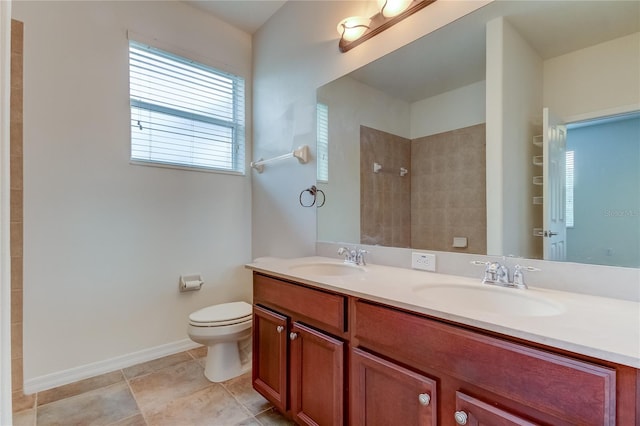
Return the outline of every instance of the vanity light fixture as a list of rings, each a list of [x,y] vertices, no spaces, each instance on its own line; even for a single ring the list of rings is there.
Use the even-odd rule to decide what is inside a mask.
[[[340,35],[339,50],[344,53],[363,42],[369,39],[432,3],[437,0],[378,0],[378,4],[380,8],[380,12],[370,18],[356,17],[346,18],[339,23],[337,29]]]
[[[351,42],[361,37],[369,28],[371,20],[370,18],[362,17],[358,16],[354,16],[343,19],[338,25],[337,28],[338,33],[341,35],[341,40],[344,40],[348,42]]]
[[[388,18],[397,16],[408,8],[412,1],[413,0],[378,0],[378,5],[381,13],[383,17]]]

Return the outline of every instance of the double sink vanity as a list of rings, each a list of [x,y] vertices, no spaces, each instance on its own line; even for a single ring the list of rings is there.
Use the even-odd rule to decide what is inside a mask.
[[[293,259],[263,258],[246,266],[253,271],[254,314],[253,333],[253,386],[279,410],[300,425],[479,425],[640,425],[640,305],[635,302],[536,288],[518,289],[486,285],[477,279],[378,265],[355,265],[322,256]]]

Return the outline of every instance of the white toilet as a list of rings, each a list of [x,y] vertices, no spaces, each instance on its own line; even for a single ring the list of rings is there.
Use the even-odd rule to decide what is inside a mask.
[[[252,306],[245,302],[232,302],[206,307],[192,313],[189,317],[188,335],[193,341],[208,346],[205,369],[205,375],[211,382],[221,382],[238,376],[250,370],[251,366],[251,356],[250,351],[251,345]]]

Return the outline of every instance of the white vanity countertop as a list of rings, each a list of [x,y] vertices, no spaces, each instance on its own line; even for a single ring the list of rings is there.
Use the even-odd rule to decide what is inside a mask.
[[[498,287],[484,284],[478,279],[379,265],[365,265],[358,272],[346,275],[324,275],[312,270],[314,265],[341,268],[342,260],[322,257],[308,257],[295,259],[263,258],[245,266],[251,270],[374,301],[462,324],[471,326],[624,365],[640,368],[640,303],[615,299],[531,287],[526,290]],[[486,293],[490,299],[492,293],[506,305],[511,297],[516,303],[521,296],[546,304],[558,312],[523,315],[513,309],[507,309],[511,313],[497,313],[488,309],[475,309],[473,299]],[[439,289],[450,286],[462,289],[455,299],[447,294],[440,296],[437,291],[428,297],[420,295],[414,290],[435,285]],[[472,294],[469,298],[460,297],[465,288]]]

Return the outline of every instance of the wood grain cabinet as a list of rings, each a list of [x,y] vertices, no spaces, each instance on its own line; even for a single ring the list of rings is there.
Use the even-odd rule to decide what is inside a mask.
[[[284,413],[288,408],[287,402],[288,394],[288,352],[287,331],[289,327],[288,318],[285,316],[258,306],[253,307],[253,347],[259,350],[252,350],[252,379],[254,388],[272,403],[275,407]]]
[[[305,425],[342,425],[344,416],[344,343],[325,334],[299,323],[294,323],[290,334],[291,342],[291,397],[293,418],[297,423]]]
[[[275,278],[254,271],[253,387],[283,412],[300,425],[337,426],[347,424],[358,426],[446,426],[465,425],[518,426],[533,425],[573,426],[577,425],[630,426],[640,425],[640,369],[599,360],[448,322],[363,299]]]
[[[360,426],[378,426],[401,425],[432,426],[437,425],[437,406],[436,381],[430,378],[407,369],[359,349],[353,349],[350,354],[351,378],[350,385],[351,403],[350,424]]]
[[[345,373],[346,297],[305,287],[261,275],[254,275],[254,303],[253,366],[252,371],[253,387],[279,409],[300,425],[343,425],[345,417]]]
[[[417,315],[362,301],[355,301],[352,344],[397,362],[415,371],[423,372],[438,381],[439,425],[469,424],[504,425],[616,425],[616,369],[583,361],[447,324]],[[468,419],[462,421],[463,411]]]
[[[537,424],[521,418],[506,411],[472,397],[461,392],[456,392],[456,410],[453,417],[458,425],[478,426],[482,425],[505,426],[536,426]]]

